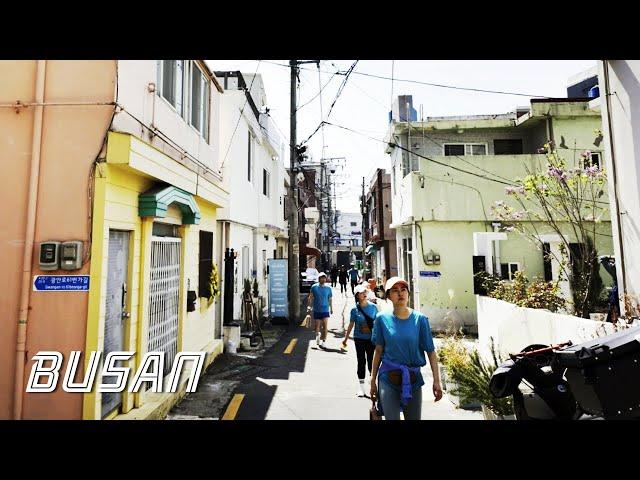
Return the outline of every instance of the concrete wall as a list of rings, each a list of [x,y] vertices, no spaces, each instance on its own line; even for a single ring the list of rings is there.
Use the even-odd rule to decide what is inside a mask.
[[[174,107],[159,94],[158,83],[158,60],[119,60],[118,65],[118,101],[127,111],[147,125],[153,125],[164,134],[169,137],[181,148],[216,172],[219,167],[220,146],[217,142],[220,126],[220,94],[213,83],[209,83],[210,95],[209,142],[177,112]],[[130,116],[125,113],[117,116],[114,122],[114,129],[130,132],[171,156],[176,155],[177,151],[151,134],[148,129],[144,129]],[[155,84],[156,92],[149,91],[148,84]]]
[[[606,167],[609,173],[609,190],[614,237],[615,253],[617,259],[623,258],[626,274],[624,278],[619,261],[617,271],[620,294],[625,286],[627,293],[638,299],[640,295],[640,228],[638,224],[640,217],[640,144],[637,140],[637,133],[640,129],[640,61],[622,61],[599,61],[599,76],[601,96],[603,129],[604,139],[602,144],[606,150]],[[609,88],[606,92],[605,69],[607,69],[609,80]],[[612,160],[615,156],[615,177]],[[619,202],[617,208],[615,202],[616,194]],[[621,235],[617,234],[620,227]]]
[[[89,263],[76,271],[40,271],[38,261],[39,243],[46,240],[82,240],[88,248],[89,188],[89,174],[92,164],[100,152],[114,110],[113,106],[88,105],[84,106],[43,106],[40,170],[40,177],[36,189],[37,202],[33,251],[29,252],[31,275],[26,286],[29,296],[26,355],[25,362],[41,349],[61,351],[67,359],[70,350],[84,350],[86,328],[87,292],[32,292],[33,275],[50,274],[89,274]],[[0,308],[3,313],[0,318],[0,362],[0,419],[12,418],[16,353],[16,336],[19,311],[28,199],[34,129],[34,107],[18,109],[0,107],[0,127],[4,140],[0,144],[0,158],[4,159],[3,184],[0,193],[4,213],[0,229],[0,263],[1,271]],[[113,102],[115,93],[116,61],[49,61],[44,62],[45,83],[44,102]],[[36,61],[0,61],[0,103],[27,103],[36,101]],[[59,388],[56,392],[36,398],[33,394],[25,398],[23,404],[23,418],[81,418],[82,395],[65,393]],[[28,378],[31,361],[25,364],[25,383]]]
[[[487,297],[477,296],[478,326],[479,349],[485,356],[489,355],[492,338],[497,350],[505,359],[509,353],[517,353],[527,346],[533,344],[543,344],[550,345],[572,341],[575,345],[606,334],[613,333],[614,325],[609,323],[580,318],[568,315],[555,314],[544,310],[524,308],[502,301]]]
[[[535,153],[536,149],[543,145],[537,145],[536,134],[537,130],[524,127],[511,127],[513,128],[495,129],[486,129],[482,128],[464,129],[461,134],[454,131],[439,132],[441,131],[429,132],[425,132],[423,137],[421,130],[412,130],[411,134],[408,138],[411,150],[421,155],[430,156],[444,156],[444,144],[457,143],[479,143],[487,145],[487,155],[494,155],[494,140],[498,139],[502,140],[509,139],[522,139],[523,143],[523,153]],[[415,143],[419,145],[419,149],[414,147]]]

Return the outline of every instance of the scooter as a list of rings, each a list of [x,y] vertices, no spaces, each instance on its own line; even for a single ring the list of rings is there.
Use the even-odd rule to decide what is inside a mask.
[[[550,419],[574,420],[583,419],[621,419],[640,418],[640,327],[635,327],[576,345],[569,342],[554,345],[531,344],[517,354],[511,354],[509,359],[497,368],[491,378],[489,388],[494,398],[505,398],[512,395],[515,415],[517,420],[538,419]]]

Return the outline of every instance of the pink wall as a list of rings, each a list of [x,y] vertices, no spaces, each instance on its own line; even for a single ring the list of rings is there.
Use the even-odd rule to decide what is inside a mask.
[[[83,240],[85,251],[89,247],[89,215],[88,192],[90,168],[100,149],[111,120],[113,106],[48,106],[44,108],[40,171],[34,245],[32,275],[45,274],[89,274],[90,262],[78,271],[40,271],[38,267],[38,243],[47,240]],[[0,369],[0,419],[12,418],[17,324],[19,309],[32,143],[34,107],[29,107],[17,114],[14,109],[0,107],[0,131],[3,137],[0,148],[5,186],[0,192],[2,207],[0,226],[0,265],[2,273],[2,287],[0,291]],[[31,292],[27,334],[27,362],[25,368],[25,386],[32,364],[31,357],[40,350],[54,350],[62,352],[66,360],[71,350],[85,350],[88,292]],[[116,61],[46,61],[45,102],[110,102],[114,100],[116,76]],[[82,415],[82,395],[65,393],[59,385],[54,393],[23,394],[23,419],[79,419]],[[31,102],[35,99],[36,61],[0,61],[0,103]]]

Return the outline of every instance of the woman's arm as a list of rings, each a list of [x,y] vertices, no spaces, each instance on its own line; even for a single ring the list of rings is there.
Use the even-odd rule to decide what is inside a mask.
[[[436,402],[440,400],[443,394],[442,391],[440,380],[438,361],[438,357],[436,351],[427,352],[427,354],[431,368],[434,380],[433,383],[433,392]],[[374,364],[375,366],[375,359]]]
[[[373,360],[371,375],[371,384],[370,395],[371,399],[375,401],[377,398],[377,377],[378,371],[381,361],[382,355],[384,351],[384,347],[381,345],[376,345],[374,353]]]
[[[342,343],[346,347],[348,339],[349,339],[350,332],[351,332],[353,328],[355,323],[354,321],[350,321],[349,325],[345,334],[345,337]]]

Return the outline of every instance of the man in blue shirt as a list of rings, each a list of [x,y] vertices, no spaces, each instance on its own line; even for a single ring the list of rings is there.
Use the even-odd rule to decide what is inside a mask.
[[[352,290],[352,293],[355,297],[354,289],[357,284],[358,284],[359,276],[358,270],[356,269],[354,264],[352,262],[351,267],[351,268],[347,273],[350,279],[350,282]]]
[[[327,277],[325,273],[321,272],[318,277],[318,282],[311,287],[308,299],[307,313],[313,311],[313,317],[316,322],[316,345],[324,348],[327,334],[328,324],[328,319],[333,312],[332,303],[332,288],[326,284]],[[320,330],[322,324],[323,330],[321,337]]]

